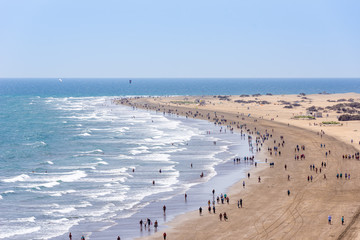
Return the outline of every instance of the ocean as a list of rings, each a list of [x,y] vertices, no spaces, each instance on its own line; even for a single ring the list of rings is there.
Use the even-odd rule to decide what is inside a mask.
[[[274,94],[360,92],[359,79],[211,79],[132,79],[131,85],[128,79],[44,79],[0,79],[0,239],[66,239],[70,230],[76,240],[83,234],[89,239],[103,239],[107,235],[115,239],[118,235],[123,239],[131,239],[153,233],[154,229],[140,232],[138,222],[142,219],[158,220],[161,230],[165,228],[164,224],[179,214],[206,205],[207,200],[212,199],[212,189],[225,194],[228,187],[245,176],[251,165],[243,163],[234,165],[232,158],[254,155],[249,148],[247,136],[243,137],[208,122],[141,110],[113,104],[112,99],[123,96],[206,95],[263,94],[270,93]],[[167,205],[167,215],[162,214],[162,205]],[[188,200],[184,201],[184,193],[188,193]],[[204,179],[198,176],[204,171]]]

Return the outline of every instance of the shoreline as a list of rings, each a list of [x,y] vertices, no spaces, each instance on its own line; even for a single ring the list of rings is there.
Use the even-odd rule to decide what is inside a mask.
[[[245,200],[250,200],[254,206],[242,209],[245,214],[237,213],[229,216],[229,221],[220,225],[218,217],[210,216],[204,216],[200,218],[196,212],[186,213],[177,217],[168,224],[170,227],[167,231],[168,236],[174,239],[184,239],[188,238],[205,239],[226,238],[235,239],[239,236],[246,239],[292,238],[303,239],[342,239],[346,234],[357,235],[349,229],[357,226],[359,221],[351,221],[353,216],[357,217],[358,205],[355,200],[360,194],[356,181],[358,177],[355,170],[360,168],[358,161],[345,162],[337,159],[346,152],[353,153],[359,151],[355,147],[340,141],[337,135],[330,136],[326,134],[318,135],[317,131],[293,124],[289,126],[285,123],[288,119],[279,117],[276,121],[257,116],[255,111],[250,118],[233,110],[219,112],[226,103],[215,103],[213,106],[223,104],[220,108],[212,107],[202,107],[198,105],[189,107],[180,106],[170,102],[179,97],[166,98],[160,97],[162,103],[158,103],[156,98],[136,98],[122,104],[152,110],[158,110],[186,116],[185,112],[192,111],[203,115],[202,119],[207,120],[204,116],[217,110],[217,115],[222,115],[229,121],[240,121],[246,123],[247,127],[262,132],[266,129],[274,128],[274,139],[283,134],[287,146],[304,142],[307,149],[306,161],[293,161],[293,146],[282,149],[283,153],[281,157],[273,157],[276,166],[271,170],[263,164],[263,169],[253,167],[253,174],[261,174],[263,183],[256,185],[256,179],[252,178],[246,188],[246,193],[241,188],[241,181],[230,188],[230,196],[236,199],[241,196]],[[305,178],[309,174],[308,163],[313,162],[317,165],[325,160],[319,153],[319,145],[321,141],[332,149],[332,155],[325,161],[330,161],[329,167],[323,170],[328,176],[326,180],[320,179],[319,174],[315,175],[314,184],[309,186]],[[351,171],[352,179],[345,184],[340,184],[332,177],[339,171]],[[327,214],[332,215],[338,220],[340,215],[345,215],[347,225],[327,225]],[[281,168],[285,161],[289,169],[287,173],[291,173],[291,181],[287,181]],[[336,192],[345,192],[347,197],[340,201],[328,201],[338,198]],[[231,212],[236,211],[232,200],[230,206],[218,210]],[[142,239],[157,239],[162,235],[158,233]],[[288,198],[285,193],[287,188],[291,188],[291,194]],[[308,156],[310,149],[312,157]],[[341,209],[335,209],[339,204]],[[352,167],[345,167],[348,163]],[[252,200],[256,200],[266,207]],[[275,97],[284,98],[284,95]],[[264,193],[269,194],[264,198]],[[231,220],[235,219],[237,224]],[[268,209],[275,209],[275,212]],[[205,101],[210,101],[205,97]],[[296,172],[293,168],[298,168]],[[336,167],[332,166],[335,162]],[[279,111],[279,115],[283,113]],[[276,199],[275,203],[272,199]]]
[[[113,226],[109,227],[103,231],[94,231],[89,237],[92,239],[111,238],[111,236],[120,235],[122,239],[134,239],[148,236],[154,233],[154,229],[152,226],[150,231],[144,229],[140,232],[139,225],[139,219],[145,220],[148,216],[153,222],[157,220],[159,224],[157,231],[169,229],[164,222],[172,221],[177,216],[187,212],[196,210],[204,202],[212,198],[211,191],[215,182],[216,189],[223,192],[242,177],[238,175],[245,176],[248,169],[252,167],[249,162],[242,162],[235,167],[232,160],[233,158],[227,156],[249,156],[253,155],[249,150],[247,137],[240,140],[240,135],[235,133],[220,133],[218,127],[206,121],[195,119],[189,119],[172,115],[170,116],[165,116],[168,120],[179,122],[180,124],[200,130],[199,137],[207,142],[206,147],[213,148],[212,138],[218,139],[216,147],[223,149],[225,146],[227,150],[222,150],[216,153],[213,158],[217,159],[214,166],[208,165],[205,169],[206,161],[202,162],[198,160],[194,159],[194,169],[190,170],[190,161],[187,161],[189,169],[185,171],[191,171],[196,175],[195,179],[191,179],[191,187],[185,191],[188,195],[188,201],[184,201],[183,193],[174,191],[167,194],[159,194],[157,197],[153,196],[149,197],[147,204],[142,210],[134,214],[128,218],[120,219]],[[189,148],[201,140],[199,139],[188,141]],[[167,205],[167,213],[164,217],[161,209],[163,205]],[[203,169],[205,175],[204,179],[200,179],[199,175]],[[139,109],[134,112],[149,112],[144,110]],[[208,135],[204,133],[208,131],[212,132]],[[214,171],[216,176],[212,176]],[[129,107],[125,108],[131,111]],[[121,230],[119,233],[119,226]],[[157,115],[163,115],[158,113]],[[210,179],[207,179],[209,175]],[[201,146],[205,143],[204,141]]]

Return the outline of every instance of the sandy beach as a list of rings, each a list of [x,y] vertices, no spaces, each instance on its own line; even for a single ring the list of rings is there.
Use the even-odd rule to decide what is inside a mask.
[[[246,188],[242,187],[242,181],[232,186],[229,192],[230,204],[216,204],[217,214],[207,213],[207,202],[203,204],[203,213],[200,217],[198,211],[190,212],[179,216],[169,223],[166,231],[168,239],[360,239],[359,229],[360,225],[360,204],[358,200],[360,196],[360,163],[356,156],[360,149],[359,140],[360,121],[338,121],[338,116],[356,109],[356,105],[352,104],[360,101],[360,94],[348,93],[344,94],[286,95],[222,96],[191,96],[132,98],[117,100],[118,103],[149,110],[218,122],[237,131],[251,134],[254,140],[258,136],[260,149],[255,160],[263,162],[250,171],[250,178],[245,178]],[[143,239],[163,239],[163,230]],[[219,213],[227,213],[228,221],[220,221]],[[239,198],[243,200],[243,209],[237,206]],[[330,215],[332,219],[331,224],[327,220]],[[274,167],[269,167],[270,162],[274,162]],[[343,215],[345,224],[340,221]],[[261,176],[261,183],[257,178]]]

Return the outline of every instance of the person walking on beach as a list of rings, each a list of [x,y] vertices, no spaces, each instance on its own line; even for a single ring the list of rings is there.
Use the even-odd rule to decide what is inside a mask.
[[[166,240],[166,237],[167,235],[165,231],[163,234],[163,239]]]
[[[341,219],[342,225],[344,225],[344,216],[342,216]]]
[[[220,221],[222,221],[222,217],[223,217],[222,213],[220,213],[219,216]]]
[[[166,213],[166,206],[164,204],[163,208],[164,216]]]
[[[332,218],[330,214],[328,217],[328,222],[331,226],[331,220]]]
[[[259,175],[258,180],[258,182],[261,183],[261,177]]]
[[[82,235],[81,240],[85,240],[85,237],[83,236]]]
[[[117,240],[121,240],[119,235],[117,238]]]
[[[245,181],[243,181],[243,188],[245,188]]]
[[[243,200],[241,198],[239,202],[240,202],[240,206],[242,209],[242,206]]]
[[[224,215],[224,219],[226,222],[228,218],[226,212],[224,212],[223,217]]]
[[[202,208],[200,206],[199,210],[199,214],[201,217],[202,213]]]
[[[290,190],[287,191],[288,197],[290,194]]]

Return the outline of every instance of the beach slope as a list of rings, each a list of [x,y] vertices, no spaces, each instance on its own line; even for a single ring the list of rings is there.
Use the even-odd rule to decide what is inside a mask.
[[[338,122],[337,117],[342,114],[337,108],[336,104],[343,103],[345,108],[351,108],[351,103],[360,101],[360,94],[349,93],[347,94],[286,95],[246,96],[191,96],[135,98],[119,99],[118,103],[168,114],[174,114],[217,122],[236,130],[252,134],[253,138],[259,137],[262,144],[255,160],[263,162],[251,170],[249,178],[244,179],[247,188],[242,187],[242,181],[232,186],[229,193],[231,203],[217,205],[215,214],[204,211],[201,217],[197,211],[180,215],[168,224],[170,227],[145,239],[162,239],[162,235],[165,230],[169,239],[359,239],[360,191],[360,162],[357,158],[360,138],[358,132],[360,128],[360,121]],[[220,221],[219,214],[227,212],[228,221]],[[237,208],[238,199],[243,199],[243,208]],[[269,162],[274,162],[274,167],[270,168]],[[206,208],[206,203],[201,207]],[[344,217],[344,223],[340,220]]]

